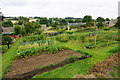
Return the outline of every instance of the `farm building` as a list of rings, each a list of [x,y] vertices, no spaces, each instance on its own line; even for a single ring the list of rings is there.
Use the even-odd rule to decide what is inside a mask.
[[[111,26],[115,25],[115,24],[117,21],[117,19],[111,19],[110,23],[109,21],[109,26]]]
[[[79,25],[83,25],[87,23],[68,23],[68,26],[72,26]]]
[[[46,30],[46,26],[47,25],[43,24],[41,25],[43,30]]]
[[[39,19],[30,19],[29,22],[35,22]]]
[[[7,34],[8,33],[9,34],[14,32],[14,27],[4,27],[6,28],[2,28],[2,33]]]

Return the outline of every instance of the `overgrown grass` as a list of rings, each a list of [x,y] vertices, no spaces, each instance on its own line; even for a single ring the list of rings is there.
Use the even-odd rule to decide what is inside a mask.
[[[6,52],[8,53],[4,53],[2,56],[2,76],[3,78],[8,71],[8,67],[9,68],[12,62],[15,58],[16,51],[18,47],[22,41],[22,38],[20,38],[16,43],[11,46],[11,48]]]

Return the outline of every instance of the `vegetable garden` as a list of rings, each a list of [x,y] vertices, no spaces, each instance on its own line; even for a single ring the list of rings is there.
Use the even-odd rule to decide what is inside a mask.
[[[48,78],[52,77],[56,78],[61,77],[70,77],[70,78],[77,74],[82,72],[85,74],[87,74],[88,69],[89,69],[95,64],[103,60],[114,53],[115,53],[116,49],[112,52],[111,53],[110,49],[114,49],[114,47],[116,47],[119,40],[117,31],[113,31],[109,30],[110,31],[98,30],[100,31],[84,32],[86,33],[76,32],[66,32],[66,31],[61,34],[50,36],[49,37],[45,34],[44,33],[39,35],[31,35],[23,37],[23,40],[17,48],[14,55],[14,60],[10,68],[8,69],[9,71],[5,76],[5,77],[10,78],[33,78],[31,77],[38,78]],[[68,69],[68,68],[76,71],[70,75],[65,74],[66,71],[67,73],[67,70],[64,71],[65,76],[59,73],[64,69]],[[86,65],[87,66],[86,68],[82,70],[78,68],[86,67],[84,66]],[[103,58],[97,59],[100,56]],[[91,65],[90,66],[89,61],[91,61]],[[70,65],[74,65],[71,68],[70,67]],[[78,65],[81,67],[76,67]],[[69,70],[68,73],[71,73]],[[87,70],[84,72],[82,71]],[[48,72],[47,73],[43,73],[46,72]],[[64,68],[59,68],[62,67]],[[46,71],[51,71],[49,72]]]

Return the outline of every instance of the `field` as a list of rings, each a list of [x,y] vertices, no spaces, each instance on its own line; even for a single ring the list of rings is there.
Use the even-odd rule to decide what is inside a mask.
[[[84,31],[80,32],[74,31],[65,31],[59,34],[60,33],[58,33],[54,35],[45,35],[46,31],[39,35],[29,35],[21,38],[14,44],[11,47],[7,52],[3,54],[3,73],[3,77],[8,78],[27,78],[31,79],[38,78],[72,78],[76,76],[77,75],[88,75],[90,69],[94,67],[94,65],[105,60],[106,59],[110,56],[111,56],[118,52],[118,40],[119,42],[118,35],[118,31],[116,30],[113,31],[113,30],[106,31],[102,30],[98,30],[89,32]],[[48,31],[48,33],[50,32],[54,32],[52,31]]]

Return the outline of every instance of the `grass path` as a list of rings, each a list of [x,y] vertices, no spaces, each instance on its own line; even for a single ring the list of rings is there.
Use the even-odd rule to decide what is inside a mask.
[[[20,38],[16,43],[12,45],[10,49],[5,53],[2,55],[2,74],[3,78],[4,76],[8,71],[8,69],[10,66],[15,57],[16,51],[16,50],[20,44],[22,40],[22,38]]]
[[[86,75],[89,71],[90,68],[97,63],[102,61],[112,55],[114,53],[110,53],[109,50],[113,49],[115,49],[113,48],[118,46],[118,44],[112,44],[114,45],[99,48],[91,49],[83,49],[77,41],[70,41],[72,42],[68,42],[66,45],[70,47],[71,49],[75,50],[79,50],[87,52],[93,55],[91,58],[89,58],[79,61],[77,61],[73,63],[67,65],[62,68],[58,68],[55,70],[48,72],[41,74],[43,75],[38,75],[33,78],[72,78],[77,74],[81,74]]]

